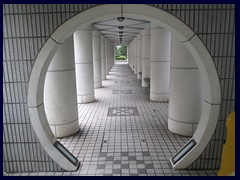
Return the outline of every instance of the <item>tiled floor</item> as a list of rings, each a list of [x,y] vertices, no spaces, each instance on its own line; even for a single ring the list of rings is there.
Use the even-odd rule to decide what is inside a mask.
[[[66,175],[77,176],[156,176],[194,176],[207,175],[216,176],[216,171],[205,171],[173,170],[168,160],[187,142],[189,138],[182,137],[169,132],[167,128],[167,122],[168,104],[149,101],[149,88],[141,88],[141,84],[127,64],[117,64],[107,77],[107,80],[103,81],[103,88],[96,89],[95,93],[97,101],[93,103],[83,104],[79,105],[79,112],[80,132],[73,136],[60,139],[60,142],[74,154],[78,158],[81,163],[79,170],[75,172],[48,172],[13,174],[10,175],[49,175],[62,176]]]

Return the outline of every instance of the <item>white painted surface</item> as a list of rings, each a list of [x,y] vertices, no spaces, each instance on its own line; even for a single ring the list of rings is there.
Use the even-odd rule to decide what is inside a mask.
[[[109,40],[105,39],[105,74],[108,75],[109,73],[108,67],[109,61],[108,63],[109,58],[108,53],[109,49],[108,51],[108,41]]]
[[[198,125],[196,130],[192,138],[193,139],[197,142],[197,145],[184,156],[184,158],[179,161],[175,164],[174,165],[171,159],[170,161],[174,169],[183,169],[187,167],[195,161],[199,156],[205,148],[207,144],[207,142],[209,142],[212,136],[213,132],[216,127],[217,121],[210,121],[218,118],[220,107],[220,105],[210,105],[209,103],[203,102],[203,107],[202,111],[201,118]]]
[[[45,45],[39,53],[37,57],[38,61],[35,62],[34,67],[36,67],[32,69],[31,76],[29,81],[28,100],[28,107],[35,107],[43,103],[43,94],[45,79],[46,73],[48,69],[50,63],[52,59],[52,58],[56,52],[61,46],[60,44],[56,44],[56,42],[49,38]]]
[[[105,54],[105,38],[102,34],[101,37],[101,68],[102,76],[102,80],[106,80],[106,73],[105,68],[106,64],[105,60],[106,62],[105,57],[106,59]]]
[[[150,78],[150,48],[151,50],[150,44],[151,46],[150,41],[150,30],[148,29],[142,31],[142,87],[149,87],[150,84],[149,83],[145,78]]]
[[[48,122],[53,132],[56,137],[63,137],[68,136],[74,134],[79,131],[78,116],[77,98],[76,89],[75,67],[74,65],[74,53],[73,38],[72,36],[64,42],[61,47],[56,53],[53,57],[47,72],[46,77],[44,88],[44,98],[45,110]],[[60,127],[64,125],[64,128]],[[71,79],[71,81],[68,80]]]
[[[137,72],[138,61],[137,54],[137,38],[134,38],[133,42],[134,44],[134,73],[136,76]]]
[[[137,62],[138,60],[137,67],[137,79],[142,79],[142,37],[140,33],[138,36],[137,34]]]
[[[93,30],[92,34],[93,50],[93,62],[94,78],[94,88],[101,88],[102,86],[102,80],[101,63],[101,43],[100,34],[97,30]]]
[[[198,66],[201,73],[203,89],[203,94],[204,100],[214,104],[220,104],[221,102],[221,93],[220,88],[219,79],[215,66],[211,57],[211,56],[202,42],[197,36],[195,36],[189,41],[184,43],[194,58]]]
[[[155,101],[165,102],[168,101],[169,88],[170,72],[170,66],[171,44],[171,33],[168,31],[160,27],[156,27],[156,25],[152,24],[151,25],[151,52],[150,50],[151,56],[150,67],[151,71],[150,80],[150,100]]]
[[[189,51],[186,48],[182,42],[178,40],[175,36],[172,36],[172,40],[171,47],[172,47],[171,54],[171,66],[170,77],[169,108],[168,129],[173,133],[185,136],[192,136],[195,131],[195,128],[199,121],[201,115],[202,103],[202,86],[201,81],[200,72],[196,63]]]
[[[87,103],[95,101],[94,88],[93,62],[92,33],[91,26],[88,27],[83,29],[80,29],[74,33],[74,47],[75,61],[77,88],[77,95],[78,103]]]
[[[63,155],[56,149],[53,145],[56,140],[55,136],[53,134],[47,121],[47,120],[44,108],[44,104],[41,105],[37,107],[29,108],[29,113],[30,117],[34,119],[34,121],[31,121],[31,123],[36,134],[42,146],[49,155],[55,162],[59,164],[59,166],[63,168],[68,171],[73,171],[77,170],[78,165],[76,166],[75,166]]]

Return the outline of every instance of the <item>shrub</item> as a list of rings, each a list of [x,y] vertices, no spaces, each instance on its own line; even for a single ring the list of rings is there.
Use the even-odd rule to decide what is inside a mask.
[[[115,56],[115,60],[126,60],[126,56]]]

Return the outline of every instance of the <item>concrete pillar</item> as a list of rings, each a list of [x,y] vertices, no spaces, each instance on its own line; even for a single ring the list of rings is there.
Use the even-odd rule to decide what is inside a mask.
[[[101,44],[100,35],[99,31],[95,30],[93,30],[92,33],[93,50],[93,62],[94,78],[94,88],[98,88],[102,87],[102,80],[101,63]]]
[[[134,38],[134,74],[137,74],[137,38]]]
[[[105,39],[105,66],[106,64],[105,69],[105,74],[108,75],[109,74],[108,65],[108,58],[109,60],[108,53],[108,41],[109,40]]]
[[[110,65],[111,67],[110,62],[110,46],[108,40],[107,42],[107,71],[110,72]]]
[[[131,43],[129,43],[128,48],[128,63],[130,68],[132,69],[131,64],[132,64],[131,53]]]
[[[137,35],[137,57],[138,61],[137,66],[137,79],[142,79],[142,40],[141,31],[139,35]]]
[[[170,65],[171,43],[171,33],[164,29],[158,26],[152,25],[151,23],[151,58],[150,67],[151,71],[150,80],[150,100],[163,102],[168,101],[169,91],[170,69]]]
[[[109,41],[108,46],[109,50],[108,55],[109,53],[109,60],[108,58],[109,62],[109,64],[108,69],[110,72],[113,65],[112,62],[112,46]]]
[[[130,43],[127,47],[127,57],[129,68],[130,66],[131,61],[130,56]]]
[[[106,72],[105,68],[106,66],[106,62],[105,57],[106,59],[105,54],[105,38],[102,34],[101,36],[101,68],[102,76],[102,80],[106,80]]]
[[[44,88],[44,105],[47,118],[51,129],[53,133],[56,137],[63,137],[72,135],[79,131],[78,114],[77,98],[76,87],[75,70],[74,59],[74,53],[73,38],[72,36],[64,42],[59,50],[55,54],[49,67],[46,76]]]
[[[75,32],[74,35],[74,45],[75,63],[76,71],[77,91],[77,95],[78,103],[87,103],[95,101],[94,85],[93,64],[93,60],[92,35],[92,31],[91,26],[89,26]]]
[[[148,29],[142,31],[142,87],[149,87],[150,83],[149,85],[150,75],[150,48],[151,50],[150,43],[150,30]]]
[[[202,96],[201,79],[199,70],[192,56],[186,48],[183,43],[179,41],[176,37],[172,37],[172,53],[171,60],[170,81],[169,106],[168,129],[172,132],[180,135],[187,136],[192,136],[194,133],[199,121],[201,113],[202,101]]]
[[[111,58],[110,56],[111,65],[111,69],[113,67],[114,63],[114,57],[113,59],[114,55],[114,51],[113,46],[114,45],[110,44],[110,50]]]
[[[132,70],[133,72],[134,70],[134,53],[133,55],[134,49],[134,44],[133,40],[130,44],[130,57],[131,61],[130,66]]]
[[[112,51],[111,49],[112,56],[111,57],[112,63],[112,67],[113,67],[115,63],[114,58],[114,45],[111,45],[111,47]]]

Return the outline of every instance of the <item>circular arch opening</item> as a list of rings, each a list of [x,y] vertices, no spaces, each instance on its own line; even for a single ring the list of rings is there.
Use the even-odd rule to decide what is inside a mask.
[[[185,151],[184,155],[176,162],[170,160],[174,169],[182,169],[186,168],[196,160],[205,148],[210,140],[215,130],[219,114],[221,99],[221,94],[219,80],[217,72],[211,56],[203,43],[197,35],[186,25],[181,21],[172,15],[160,9],[147,5],[143,5],[137,4],[131,5],[123,5],[123,15],[132,18],[137,18],[150,21],[158,24],[172,33],[183,43],[195,59],[201,73],[203,89],[203,105],[201,117],[196,130],[193,136],[189,141],[194,140],[196,143],[190,150],[186,151],[186,145],[179,152],[180,154]],[[64,169],[70,171],[76,170],[80,164],[74,164],[70,161],[68,156],[55,147],[57,141],[52,132],[49,126],[44,109],[43,97],[44,83],[47,70],[52,58],[63,42],[80,27],[91,24],[95,22],[110,18],[118,17],[121,12],[118,4],[113,4],[111,5],[105,5],[97,6],[76,15],[61,25],[51,36],[42,48],[37,57],[30,77],[28,92],[28,106],[30,118],[33,128],[42,146],[52,159]]]

